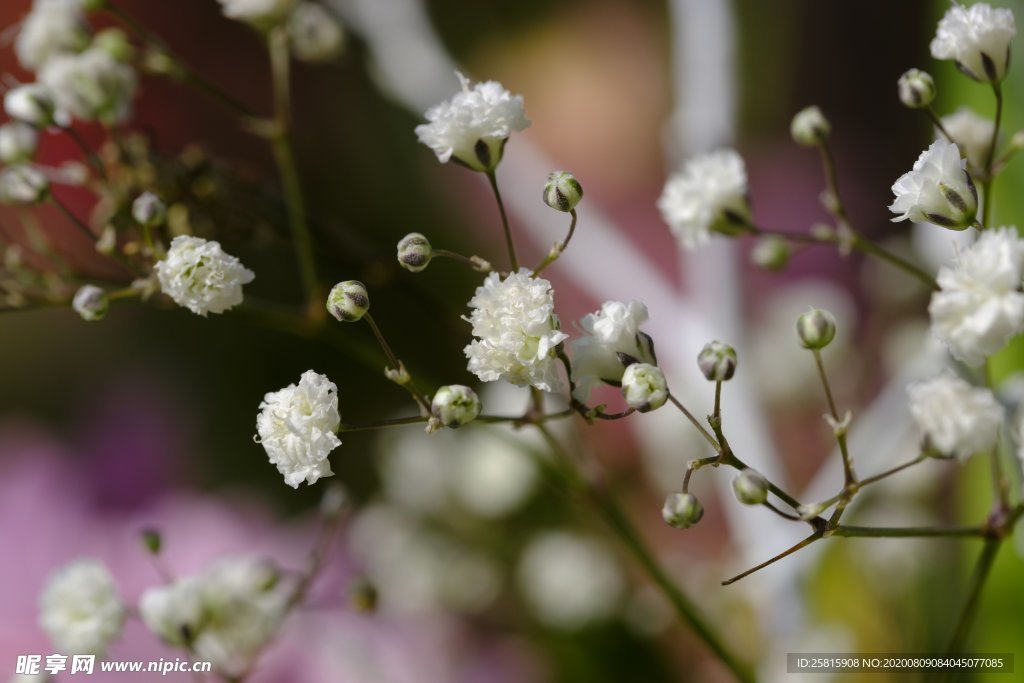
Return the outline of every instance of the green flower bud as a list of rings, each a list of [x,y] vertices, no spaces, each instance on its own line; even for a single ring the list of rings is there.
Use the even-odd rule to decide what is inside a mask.
[[[734,374],[738,360],[734,348],[719,341],[712,341],[704,346],[698,356],[697,363],[707,380],[717,382],[730,380]]]
[[[916,68],[907,71],[899,78],[898,83],[899,98],[904,105],[909,108],[926,108],[934,101],[936,94],[936,85],[931,75]]]
[[[326,306],[330,314],[338,320],[344,322],[355,322],[359,320],[368,312],[370,305],[367,291],[363,283],[354,280],[337,283],[329,293]]]
[[[640,412],[648,412],[659,408],[667,401],[668,395],[667,383],[663,372],[655,366],[645,363],[632,363],[626,368],[621,381],[622,391],[626,404]]]
[[[559,211],[568,212],[574,209],[584,195],[580,184],[573,174],[563,171],[555,171],[550,174],[544,188],[543,197],[545,203],[550,207]]]
[[[349,604],[355,612],[363,614],[370,614],[375,612],[377,608],[379,597],[376,587],[367,579],[358,579],[353,581],[349,588]]]
[[[479,415],[481,408],[480,400],[475,392],[469,387],[461,385],[448,385],[439,388],[432,399],[431,414],[445,426],[454,429],[473,421]]]
[[[833,315],[829,312],[822,309],[811,308],[810,310],[799,317],[796,324],[797,335],[804,348],[815,350],[823,349],[834,339],[836,332],[836,323]]]
[[[151,554],[155,556],[160,554],[162,546],[162,535],[158,530],[146,528],[140,532],[140,540],[144,548]]]
[[[769,271],[781,271],[787,266],[792,253],[789,245],[784,238],[773,235],[760,238],[755,244],[751,254],[751,259],[754,264]]]
[[[411,272],[419,272],[425,269],[432,259],[432,248],[428,239],[420,233],[410,233],[401,239],[397,246],[397,256],[399,264],[405,269]]]
[[[667,496],[662,509],[662,516],[665,522],[674,528],[683,529],[693,526],[699,522],[703,516],[704,512],[703,506],[694,495],[687,493],[674,493]]]
[[[166,220],[167,216],[167,208],[164,202],[154,193],[147,191],[137,197],[133,203],[132,208],[132,215],[135,221],[142,225],[149,227],[156,227],[163,224]]]
[[[130,63],[134,61],[136,56],[136,51],[126,33],[120,29],[113,26],[99,31],[93,38],[93,46],[105,51],[120,63]]]
[[[84,285],[75,294],[72,304],[73,309],[86,321],[97,321],[102,319],[106,314],[109,308],[109,299],[105,291],[93,285]]]
[[[791,121],[791,134],[794,141],[799,145],[811,147],[821,145],[826,139],[830,132],[830,124],[817,106],[810,106],[797,113]]]
[[[758,472],[747,467],[738,474],[733,480],[732,485],[735,496],[742,503],[749,505],[759,505],[767,500],[769,485],[767,480]]]

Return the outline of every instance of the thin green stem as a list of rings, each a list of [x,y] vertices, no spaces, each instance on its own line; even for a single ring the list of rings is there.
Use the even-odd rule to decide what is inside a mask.
[[[760,564],[722,582],[722,585],[729,585],[738,581],[779,561],[805,547],[823,537],[821,531],[817,531],[784,551]]]
[[[379,344],[384,352],[389,364],[391,368],[400,373],[405,371],[405,367],[394,352],[370,313],[365,312],[362,319],[367,322]],[[408,378],[402,385],[407,389],[414,399],[419,404],[426,414],[430,414],[431,404],[427,397],[417,389],[412,379]]]
[[[432,257],[442,257],[455,260],[468,266],[478,272],[488,273],[492,269],[489,263],[477,256],[469,257],[449,250],[433,248],[431,252]]]
[[[92,242],[95,243],[97,236],[88,225],[77,216],[61,201],[55,196],[51,194],[51,201],[66,218],[84,235]]]
[[[81,151],[100,178],[106,181],[107,177],[107,172],[104,164],[96,152],[73,126],[61,126],[60,129],[69,136],[69,137]]]
[[[567,247],[574,234],[577,223],[577,214],[574,208],[570,210],[571,219],[570,226],[566,238],[561,242],[554,244],[548,255],[533,271],[534,276],[538,275],[561,255]]]
[[[845,428],[834,429],[836,439],[839,446],[844,468],[844,480],[847,488],[856,482],[852,461],[848,451],[847,441]],[[835,403],[819,349],[812,349],[812,351],[833,420],[838,424],[841,420]]]
[[[498,207],[500,215],[508,254],[512,272],[517,272],[519,269],[519,264],[506,211],[497,182],[495,171],[491,170],[486,174],[493,191]]]
[[[967,599],[963,607],[954,632],[948,645],[946,651],[951,654],[960,652],[964,647],[976,612],[979,604],[981,594],[1002,543],[1002,538],[987,538],[981,553],[975,566]]]
[[[699,421],[671,392],[668,396],[668,400],[674,404],[686,417],[715,450],[719,451],[721,447],[719,443],[711,433],[707,431]]]
[[[942,123],[940,118],[937,113],[931,105],[928,105],[924,110],[935,127],[946,139],[950,143],[956,143],[956,141]]]
[[[826,533],[830,536],[848,537],[889,538],[962,537],[984,537],[986,530],[981,527],[949,527],[945,528],[927,527],[869,527],[840,525]]]
[[[828,144],[827,140],[823,140],[818,146],[823,170],[825,177],[827,193],[830,193],[832,201],[828,202],[828,210],[838,219],[843,223],[847,222],[846,212],[839,194],[838,182],[835,164],[831,149]]]
[[[917,464],[929,457],[923,453],[914,459],[898,466],[892,468],[881,473],[863,479],[857,482],[856,487],[858,490],[868,485],[875,483]]]
[[[683,493],[688,492],[689,484],[692,474],[703,467],[709,465],[717,465],[721,463],[720,459],[717,455],[701,459],[697,459],[689,461],[681,489]]]
[[[981,222],[986,228],[990,226],[990,218],[992,203],[992,188],[994,180],[993,165],[996,144],[1001,123],[1003,106],[1002,88],[1000,83],[993,83],[992,87],[995,100],[995,116],[992,136],[984,164],[982,217]]]

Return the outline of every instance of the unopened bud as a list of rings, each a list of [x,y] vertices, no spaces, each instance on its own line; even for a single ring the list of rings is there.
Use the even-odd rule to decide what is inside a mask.
[[[707,380],[716,382],[727,381],[733,377],[737,364],[737,355],[733,347],[718,341],[712,341],[704,346],[698,356],[697,362],[700,369]]]
[[[476,393],[470,387],[462,385],[449,385],[439,388],[432,399],[431,414],[445,426],[454,429],[473,421],[479,415],[481,408],[481,403]]]
[[[1024,149],[1024,130],[1019,130],[1011,136],[1009,144],[1011,148],[1017,151]]]
[[[793,139],[797,144],[810,147],[821,145],[826,139],[830,132],[830,125],[818,106],[809,106],[796,114],[793,118],[791,124],[791,134]]]
[[[411,376],[401,360],[398,360],[398,368],[386,367],[385,370],[385,377],[390,381],[401,386],[407,385],[411,380]]]
[[[166,221],[167,215],[167,208],[165,203],[154,193],[147,191],[137,197],[132,204],[132,215],[135,221],[142,225],[149,227],[155,227],[161,225]]]
[[[136,51],[126,33],[121,29],[114,27],[109,27],[98,32],[93,39],[93,46],[106,52],[117,61],[123,63],[130,63],[134,61],[136,56]]]
[[[162,536],[160,532],[154,529],[148,528],[140,531],[140,541],[145,549],[151,554],[155,556],[160,554],[162,546]]]
[[[836,323],[833,315],[829,312],[822,309],[811,308],[810,310],[799,317],[796,324],[797,335],[804,348],[815,350],[823,349],[834,339],[836,332]]]
[[[93,285],[84,285],[75,294],[72,304],[73,309],[86,321],[97,321],[102,319],[106,314],[109,308],[109,298],[104,290]]]
[[[348,508],[349,502],[349,498],[348,494],[343,486],[335,483],[327,487],[321,499],[319,509],[322,516],[326,518],[334,518],[339,516]]]
[[[735,496],[742,503],[749,505],[759,505],[767,500],[769,485],[766,479],[758,472],[747,467],[738,474],[733,480],[732,485]]]
[[[397,247],[397,256],[399,264],[404,268],[412,272],[419,272],[425,269],[432,259],[432,248],[428,239],[420,233],[410,233],[400,240]]]
[[[340,321],[347,322],[355,322],[359,320],[368,312],[370,305],[367,291],[362,282],[351,280],[338,283],[330,291],[327,302],[327,309],[333,317]]]
[[[50,186],[48,178],[38,169],[33,166],[22,164],[5,168],[0,174],[0,202],[16,204],[33,204],[41,202],[48,197]]]
[[[640,412],[648,412],[659,408],[667,401],[668,395],[667,383],[664,374],[658,367],[645,363],[632,363],[625,370],[621,383],[622,391],[626,404]]]
[[[754,264],[769,271],[779,271],[784,269],[788,264],[791,254],[790,246],[784,238],[774,235],[761,237],[754,246],[751,252],[751,259]]]
[[[665,522],[674,528],[683,529],[693,526],[699,522],[703,516],[704,512],[703,506],[694,495],[687,493],[674,493],[667,496],[662,509],[662,516]]]
[[[922,108],[927,107],[934,101],[936,94],[936,88],[934,80],[931,75],[915,68],[907,71],[898,79],[899,100],[908,108]]]
[[[293,9],[288,22],[288,31],[292,52],[300,60],[312,63],[325,62],[335,58],[344,50],[345,34],[340,24],[330,12],[318,3],[302,1]]]
[[[96,251],[102,254],[109,255],[113,254],[117,246],[117,236],[115,228],[111,225],[107,225],[102,231],[95,245]]]
[[[369,580],[363,579],[358,579],[349,586],[349,604],[356,613],[369,614],[376,611],[379,597],[377,589]]]
[[[555,171],[550,174],[544,188],[543,197],[545,203],[550,207],[559,211],[568,212],[574,209],[584,195],[580,184],[573,174],[563,171]]]
[[[0,126],[0,161],[6,164],[16,164],[30,161],[34,156],[38,147],[38,132],[34,127],[27,123],[20,121],[14,121]]]
[[[53,124],[56,106],[50,92],[45,86],[35,83],[14,87],[4,95],[4,104],[6,112],[11,118],[25,122],[37,128],[44,128]]]

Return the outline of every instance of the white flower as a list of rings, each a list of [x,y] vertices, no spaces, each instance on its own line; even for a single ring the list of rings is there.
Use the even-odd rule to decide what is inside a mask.
[[[33,83],[15,87],[7,91],[4,97],[4,105],[6,113],[13,119],[19,120],[39,128],[48,126],[54,121],[55,109],[56,105],[48,88],[38,83]]]
[[[272,464],[276,465],[288,485],[297,488],[302,481],[312,484],[321,478],[333,475],[327,455],[341,443],[336,433],[340,426],[336,385],[323,375],[309,369],[302,375],[298,384],[291,384],[276,392],[266,393],[257,420],[258,440],[264,447]]]
[[[472,333],[477,338],[465,348],[469,370],[486,382],[503,379],[518,386],[530,385],[546,391],[557,391],[561,384],[555,360],[556,347],[569,336],[559,331],[559,321],[554,312],[553,292],[547,280],[532,276],[530,269],[522,268],[516,273],[511,273],[503,280],[497,272],[490,273],[469,303],[472,313],[466,320],[472,324]]]
[[[624,581],[620,570],[612,555],[602,546],[590,539],[570,532],[550,531],[534,537],[524,550],[518,564],[518,586],[527,604],[540,620],[552,627],[568,630],[576,630],[594,622],[610,617],[618,605],[624,589]]]
[[[980,116],[968,107],[962,107],[952,114],[942,117],[941,121],[945,129],[951,136],[973,169],[984,170],[994,130],[994,121],[990,119]],[[942,134],[938,131],[935,137],[939,138]]]
[[[909,219],[915,222],[930,222],[952,229],[964,229],[975,221],[977,210],[977,194],[972,181],[964,169],[966,161],[962,159],[957,145],[942,139],[933,142],[918,158],[911,171],[901,176],[894,184],[892,188],[896,198],[889,210],[899,215],[892,220],[896,222]]]
[[[125,608],[120,599],[112,576],[101,562],[88,558],[80,558],[66,565],[53,574],[44,586],[40,599],[40,624],[58,650],[68,654],[104,654],[107,648],[120,634],[125,614]]]
[[[944,455],[954,455],[961,460],[965,460],[973,454],[990,450],[996,446],[1000,427],[1003,421],[1003,410],[990,390],[972,386],[947,370],[931,379],[913,384],[908,389],[910,400],[910,412],[919,430],[929,445]]]
[[[40,202],[47,197],[50,187],[49,179],[41,170],[34,166],[26,164],[9,166],[0,171],[0,203],[27,204],[32,204]]]
[[[197,659],[210,661],[219,671],[231,676],[237,676],[246,670],[252,659],[276,632],[284,615],[288,595],[280,589],[279,574],[274,568],[258,558],[243,557],[226,559],[197,574],[183,577],[170,584],[149,589],[141,597],[139,607],[142,618],[147,627],[167,643],[177,647],[188,647]]]
[[[984,82],[1000,82],[1005,76],[1010,62],[1010,44],[1016,33],[1013,11],[1006,9],[994,9],[986,3],[977,3],[968,9],[954,2],[938,24],[937,33],[930,46],[932,56],[938,59],[954,59],[959,68],[972,78]]]
[[[132,67],[118,61],[105,50],[93,47],[79,54],[55,56],[39,72],[39,80],[51,93],[60,114],[87,121],[97,121],[109,125],[120,123],[130,116],[137,83],[136,74]]]
[[[341,26],[333,15],[318,3],[303,1],[296,6],[289,19],[288,27],[291,48],[297,58],[307,62],[324,62],[335,58],[340,54],[344,46],[345,36]]]
[[[221,313],[241,303],[243,299],[242,286],[254,280],[254,273],[243,266],[236,257],[225,253],[218,242],[191,236],[178,236],[172,241],[166,257],[156,264],[155,269],[162,291],[180,305],[197,314],[205,317],[208,313]]]
[[[624,399],[628,406],[641,412],[648,412],[663,406],[668,399],[669,393],[664,373],[658,367],[645,363],[633,363],[626,368],[622,380],[622,392]]]
[[[73,309],[86,321],[97,321],[103,319],[109,308],[109,297],[104,290],[96,286],[87,284],[80,287],[73,298],[72,305]]]
[[[501,159],[505,141],[512,132],[525,130],[532,123],[526,118],[522,96],[512,94],[496,81],[478,83],[470,89],[470,81],[460,73],[455,72],[463,89],[451,99],[428,109],[425,116],[429,123],[418,125],[415,130],[420,142],[431,148],[442,163],[453,159],[476,171],[493,171]]]
[[[250,23],[260,27],[269,27],[281,20],[289,13],[297,0],[219,0],[224,15],[229,18]]]
[[[19,61],[23,67],[31,71],[37,71],[49,60],[56,55],[79,52],[88,46],[90,39],[87,26],[78,0],[35,0],[32,9],[22,22],[14,47]]]
[[[831,130],[830,123],[824,116],[819,107],[815,106],[809,106],[798,112],[791,121],[791,136],[795,142],[801,145],[810,147],[822,144],[828,136]]]
[[[0,161],[6,164],[15,164],[30,161],[35,154],[38,146],[38,134],[35,128],[27,123],[19,121],[14,121],[0,126]]]
[[[658,201],[658,209],[683,248],[693,249],[707,242],[711,231],[728,231],[731,227],[738,227],[750,221],[750,208],[747,199],[747,178],[743,160],[734,150],[724,149],[691,158],[680,170],[669,177]]]
[[[956,255],[952,265],[940,268],[937,278],[940,290],[933,294],[929,307],[933,332],[949,349],[954,357],[975,367],[1003,347],[1007,340],[1024,329],[1024,293],[1020,292],[1024,273],[1024,242],[1012,226],[994,230],[984,231],[976,242]]]
[[[649,319],[646,306],[637,300],[628,302],[606,301],[600,311],[585,315],[578,323],[586,334],[572,342],[572,372],[575,385],[574,397],[581,402],[586,402],[594,386],[604,382],[621,382],[625,366],[617,354],[622,353],[642,362],[654,363],[653,344],[648,336],[640,331],[640,326]]]

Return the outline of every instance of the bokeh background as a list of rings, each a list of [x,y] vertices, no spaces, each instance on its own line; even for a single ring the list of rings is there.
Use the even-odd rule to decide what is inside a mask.
[[[816,156],[789,141],[789,118],[807,104],[819,104],[831,121],[842,194],[860,230],[928,263],[906,226],[889,223],[890,186],[933,137],[925,117],[898,104],[895,80],[914,65],[936,74],[942,115],[964,103],[990,114],[989,91],[930,58],[927,47],[946,2],[898,2],[571,0],[338,1],[331,4],[348,28],[345,55],[329,66],[294,65],[295,143],[324,278],[366,282],[376,318],[423,386],[469,382],[462,349],[471,335],[461,316],[480,276],[451,262],[437,262],[419,276],[402,271],[393,258],[396,241],[411,230],[427,234],[435,245],[503,262],[496,209],[482,179],[454,165],[441,166],[412,133],[423,112],[407,106],[434,93],[436,65],[419,59],[417,36],[475,79],[495,79],[523,97],[534,126],[511,140],[500,172],[525,262],[538,261],[565,230],[563,217],[542,207],[536,155],[576,174],[586,191],[574,246],[602,258],[578,268],[550,268],[564,328],[600,305],[584,269],[620,286],[623,301],[659,285],[672,295],[650,304],[657,348],[690,359],[710,337],[731,337],[739,351],[744,406],[726,432],[754,446],[743,457],[799,490],[821,486],[831,446],[812,366],[790,337],[794,315],[811,304],[834,309],[843,330],[830,359],[840,400],[860,418],[876,400],[901,401],[901,374],[926,348],[925,294],[896,272],[821,247],[797,254],[786,274],[764,273],[747,264],[750,243],[712,251],[729,278],[720,288],[695,259],[683,258],[654,206],[667,173],[687,154],[730,143],[745,156],[758,224],[798,232],[827,217],[817,198],[823,186]],[[0,314],[0,667],[20,653],[50,651],[35,621],[35,596],[50,570],[81,553],[107,560],[129,598],[157,579],[135,544],[139,528],[163,528],[169,562],[188,570],[223,554],[258,550],[299,565],[323,486],[288,489],[251,438],[260,398],[313,367],[338,383],[343,419],[356,423],[413,411],[402,391],[384,380],[368,328],[349,325],[329,344],[257,325],[241,313],[209,317],[133,303],[118,303],[101,324],[85,324],[65,308]],[[540,447],[514,433],[484,429],[428,438],[414,426],[394,433],[349,433],[331,461],[358,505],[317,598],[323,605],[300,615],[258,681],[717,681],[728,676],[673,615],[592,512],[544,479],[522,452]],[[700,472],[697,488],[708,510],[702,525],[682,533],[666,527],[658,515],[664,494],[678,486],[688,459],[707,455],[675,416],[652,416],[588,428],[568,423],[562,436],[603,468],[651,545],[765,680],[783,680],[785,652],[928,652],[941,650],[959,610],[977,541],[837,540],[726,588],[717,583],[752,564],[749,544],[760,511],[734,510],[726,472]],[[300,299],[276,177],[267,147],[203,94],[146,77],[129,128],[148,137],[153,154],[188,170],[174,187],[189,198],[191,224],[216,235],[258,275],[247,294],[293,305]],[[204,75],[258,111],[271,106],[266,54],[252,30],[224,18],[214,0],[122,1],[121,6],[161,36]],[[980,462],[957,468],[928,463],[861,499],[850,518],[894,526],[978,522],[988,509],[988,474]],[[1024,641],[1024,584],[1018,543],[1004,550],[981,605],[972,650],[1011,653]],[[544,609],[528,583],[543,584],[524,558],[545,533],[570,533],[591,543],[549,575],[584,559],[579,604]],[[105,267],[56,212],[42,208],[34,216],[56,250],[78,267],[105,275]],[[870,454],[880,463],[899,463],[916,453],[913,435],[898,410],[877,429],[888,452]],[[997,186],[995,213],[1000,222],[1022,221],[1021,168],[1013,165]],[[365,576],[381,590],[376,614],[355,614],[346,601],[348,586]],[[1011,68],[1004,131],[1023,127],[1024,73]],[[166,654],[137,628],[112,653],[121,659]],[[591,214],[633,247],[636,265],[587,229]],[[795,531],[775,524],[759,541],[760,560],[796,541]],[[722,49],[703,64],[679,63],[687,41],[702,36]],[[53,165],[78,154],[66,136],[46,137],[41,158]],[[711,400],[692,368],[676,367],[698,414]],[[5,245],[29,241],[17,211],[0,212]],[[0,25],[13,26],[28,9],[28,0],[9,0],[0,5]],[[66,188],[56,190],[83,218],[92,210],[89,194]],[[484,402],[515,414],[523,397],[489,392]],[[1020,355],[1012,348],[1000,360],[1001,375],[1011,376]],[[0,71],[28,80],[5,48]],[[100,146],[104,131],[81,125],[83,136]],[[540,551],[540,568],[562,560]],[[433,101],[456,90],[455,76]]]

